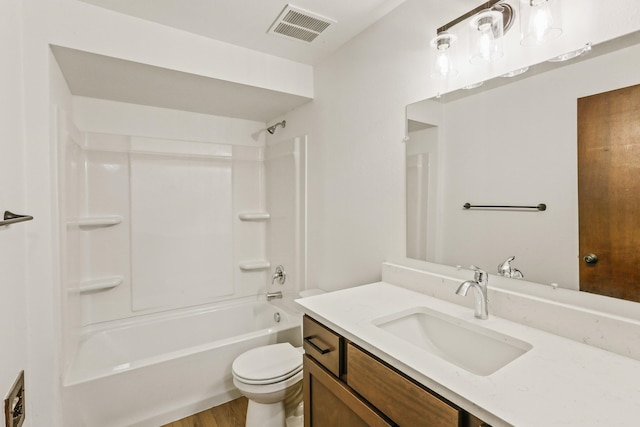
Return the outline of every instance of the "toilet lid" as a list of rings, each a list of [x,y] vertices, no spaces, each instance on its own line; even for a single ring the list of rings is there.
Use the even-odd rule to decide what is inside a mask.
[[[244,353],[236,358],[232,365],[233,374],[241,381],[250,384],[268,384],[282,381],[298,373],[302,368],[302,354],[289,343],[281,343],[254,348]]]

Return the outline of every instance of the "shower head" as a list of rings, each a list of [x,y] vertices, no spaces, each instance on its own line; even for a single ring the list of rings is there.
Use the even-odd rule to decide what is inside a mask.
[[[267,128],[267,131],[271,134],[273,135],[274,134],[277,127],[279,125],[283,128],[287,127],[286,126],[286,121],[284,120],[282,121],[277,123]]]

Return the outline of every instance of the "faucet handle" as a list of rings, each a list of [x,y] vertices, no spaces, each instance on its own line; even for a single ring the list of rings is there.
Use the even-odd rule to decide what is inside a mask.
[[[498,274],[503,276],[507,276],[511,273],[512,269],[512,268],[510,264],[515,258],[515,256],[511,256],[503,262],[502,263],[498,265]]]
[[[479,283],[482,282],[486,281],[487,275],[486,271],[483,270],[476,266],[472,265],[471,264],[470,268],[475,271],[474,278],[475,281]]]
[[[284,265],[278,265],[275,270],[275,272],[272,276],[272,286],[276,281],[276,279],[281,286],[285,283],[287,275],[284,269]]]
[[[511,266],[511,262],[515,259],[515,256],[511,256],[506,260],[498,266],[498,274],[502,276],[513,278],[522,278],[524,277],[521,271]]]

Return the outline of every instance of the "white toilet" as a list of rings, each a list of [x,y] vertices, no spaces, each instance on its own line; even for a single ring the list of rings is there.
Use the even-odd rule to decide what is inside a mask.
[[[302,349],[293,347],[290,343],[279,343],[251,349],[237,357],[232,364],[233,382],[243,395],[249,399],[246,421],[246,427],[284,427],[287,416],[293,413],[303,397],[302,393],[303,363]]]

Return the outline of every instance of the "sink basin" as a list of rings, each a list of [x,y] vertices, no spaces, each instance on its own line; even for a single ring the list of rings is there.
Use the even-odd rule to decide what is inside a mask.
[[[490,375],[519,357],[532,348],[530,344],[473,323],[470,323],[424,307],[417,307],[399,313],[374,320],[373,324],[385,331],[451,363],[476,375],[485,376]]]

